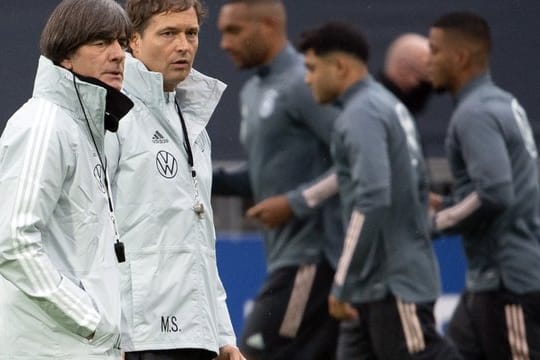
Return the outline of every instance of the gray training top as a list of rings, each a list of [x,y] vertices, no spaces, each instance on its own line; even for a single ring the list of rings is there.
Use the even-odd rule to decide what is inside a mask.
[[[280,267],[318,262],[325,256],[334,267],[341,251],[342,233],[341,220],[339,216],[339,203],[337,194],[321,207],[309,207],[302,195],[303,190],[316,181],[331,168],[332,164],[329,148],[331,133],[337,111],[331,107],[323,107],[315,103],[310,91],[304,81],[305,71],[303,57],[289,44],[270,64],[261,68],[244,86],[241,92],[241,109],[242,117],[240,138],[248,156],[248,170],[254,198],[258,202],[268,197],[286,193],[295,214],[294,218],[282,227],[265,232],[265,248],[269,273]]]
[[[349,88],[340,98],[337,105],[343,108],[334,128],[332,151],[338,174],[340,192],[345,220],[349,223],[345,248],[339,264],[332,293],[339,299],[354,303],[370,302],[382,299],[390,294],[408,302],[419,302],[434,301],[439,293],[438,267],[428,235],[425,196],[420,195],[425,192],[425,168],[414,121],[407,109],[386,89],[368,75],[365,79]],[[340,283],[341,276],[345,282]]]
[[[455,221],[449,221],[441,227],[450,230],[455,230],[461,233],[468,261],[467,288],[472,291],[490,290],[504,287],[517,293],[521,293],[540,290],[540,245],[539,188],[537,168],[537,151],[526,113],[513,96],[494,85],[488,74],[483,74],[466,85],[457,96],[457,107],[451,119],[446,140],[448,159],[456,182],[454,194],[458,204],[446,210]],[[445,215],[442,211],[437,217],[440,229]]]

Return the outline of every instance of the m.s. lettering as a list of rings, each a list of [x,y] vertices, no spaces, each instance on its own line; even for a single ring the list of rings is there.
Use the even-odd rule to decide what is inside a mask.
[[[178,324],[178,320],[176,316],[162,316],[161,319],[161,326],[160,328],[162,333],[180,332],[182,331]]]

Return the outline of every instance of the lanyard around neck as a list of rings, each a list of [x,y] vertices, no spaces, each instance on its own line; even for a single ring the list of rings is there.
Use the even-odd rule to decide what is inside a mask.
[[[125,262],[126,259],[125,254],[124,244],[120,240],[118,229],[116,221],[112,199],[110,191],[107,173],[107,167],[106,158],[103,160],[94,137],[87,114],[80,95],[76,82],[75,75],[73,75],[73,83],[75,90],[80,106],[87,125],[90,136],[92,141],[101,167],[103,172],[104,185],[105,187],[108,203],[109,208],[109,212],[113,226],[115,239],[114,248],[117,259],[119,263]]]
[[[184,136],[184,144],[187,154],[188,159],[188,163],[190,167],[192,177],[196,177],[196,172],[194,168],[194,159],[193,154],[188,135],[186,123],[183,116],[180,108],[177,101],[176,96],[175,99],[175,106],[179,116]]]
[[[188,159],[188,165],[190,166],[190,170],[193,182],[194,190],[195,203],[192,208],[197,215],[199,219],[203,219],[205,210],[204,206],[200,200],[199,193],[197,175],[194,166],[194,159],[185,121],[182,114],[182,113],[175,96],[175,104],[181,123],[184,136],[185,147]]]

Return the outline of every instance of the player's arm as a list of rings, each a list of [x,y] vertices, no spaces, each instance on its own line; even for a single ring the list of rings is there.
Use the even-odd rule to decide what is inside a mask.
[[[2,143],[0,167],[0,195],[5,211],[0,221],[0,275],[15,286],[31,300],[66,329],[82,337],[92,338],[100,322],[101,318],[88,294],[77,284],[65,276],[57,269],[44,249],[43,240],[43,232],[55,210],[65,179],[67,166],[74,166],[75,160],[64,150],[66,141],[59,140],[65,135],[54,129],[54,109],[49,109],[48,117],[40,117],[40,123],[32,129],[6,131],[6,137],[10,138]],[[57,242],[72,241],[64,239],[53,239]]]
[[[281,226],[293,217],[306,217],[312,214],[329,198],[337,194],[338,190],[336,174],[329,160],[329,169],[321,175],[292,189],[286,193],[267,198],[248,210],[247,215],[257,219],[268,228],[275,228]],[[306,127],[325,145],[330,143],[334,121],[338,114],[337,109],[327,106],[322,106],[316,103],[309,89],[303,82],[299,81],[290,91],[290,94],[284,97],[288,102],[288,116]]]
[[[216,283],[217,289],[217,310],[218,332],[218,339],[220,348],[228,346],[236,346],[236,338],[231,321],[226,302],[226,292],[218,275]],[[218,273],[217,264],[215,270],[217,275]]]
[[[384,214],[391,203],[390,177],[391,179],[390,164],[387,146],[387,133],[384,123],[374,115],[360,121],[350,121],[351,126],[339,134],[341,138],[339,142],[348,146],[338,145],[337,151],[345,153],[350,166],[351,179],[353,186],[350,193],[345,195],[353,198],[353,208],[347,227],[343,250],[338,265],[331,294],[333,298],[343,302],[349,301],[353,290],[352,283],[347,280],[351,274],[362,274],[362,268],[373,244],[372,240],[377,238],[384,221]]]
[[[496,122],[491,117],[489,113],[476,111],[470,111],[465,120],[456,123],[455,135],[460,144],[468,175],[471,181],[470,191],[460,196],[460,200],[454,204],[436,213],[433,219],[433,226],[435,230],[445,232],[460,232],[473,227],[478,229],[488,224],[496,216],[510,206],[515,199],[512,184],[512,170],[509,155],[501,131]]]

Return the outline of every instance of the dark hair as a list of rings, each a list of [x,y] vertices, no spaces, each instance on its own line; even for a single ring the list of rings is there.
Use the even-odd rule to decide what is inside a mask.
[[[347,53],[356,57],[366,64],[369,58],[369,46],[365,37],[361,32],[349,24],[341,22],[329,22],[317,28],[305,32],[301,34],[301,38],[297,46],[302,53],[312,50],[318,55],[325,55],[332,52],[338,51]]]
[[[199,24],[201,24],[203,19],[207,16],[207,11],[203,3],[199,0],[127,0],[125,7],[127,13],[133,25],[134,31],[141,34],[145,31],[152,16],[165,12],[179,12],[187,10],[194,6],[196,12]]]
[[[467,38],[480,43],[484,48],[487,54],[491,52],[492,44],[490,28],[487,22],[483,17],[471,12],[454,12],[443,15],[432,24],[432,27],[438,28],[455,32]]]
[[[63,0],[54,10],[48,20],[41,35],[40,44],[41,53],[57,65],[69,57],[81,46],[96,40],[104,40],[111,41],[117,39],[129,38],[131,31],[131,25],[129,19],[120,5],[112,0]]]

